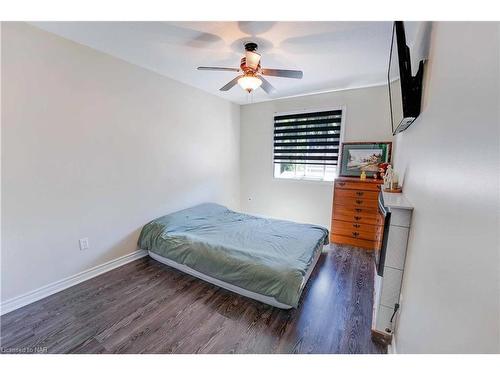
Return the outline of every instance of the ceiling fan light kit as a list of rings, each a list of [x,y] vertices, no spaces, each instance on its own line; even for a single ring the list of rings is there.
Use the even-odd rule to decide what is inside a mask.
[[[262,80],[255,76],[251,75],[244,75],[238,79],[238,84],[245,90],[249,93],[261,86],[262,82]]]
[[[245,54],[241,59],[240,68],[214,67],[198,67],[198,70],[229,71],[243,72],[244,74],[235,78],[220,89],[220,91],[227,91],[237,84],[249,93],[260,87],[269,95],[277,90],[266,80],[262,77],[263,75],[279,77],[301,79],[303,76],[303,72],[296,70],[268,69],[263,69],[260,63],[261,55],[256,52],[258,47],[256,43],[250,42],[245,44]]]

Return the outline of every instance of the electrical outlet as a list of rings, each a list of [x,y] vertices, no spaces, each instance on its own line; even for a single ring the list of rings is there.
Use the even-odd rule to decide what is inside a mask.
[[[89,242],[88,238],[83,238],[79,240],[80,250],[85,250],[89,248]]]

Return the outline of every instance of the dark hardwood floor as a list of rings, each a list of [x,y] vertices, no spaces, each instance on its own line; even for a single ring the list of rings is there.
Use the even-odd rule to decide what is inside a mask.
[[[146,257],[128,264],[5,315],[1,317],[1,345],[3,353],[28,347],[51,353],[385,353],[386,349],[372,342],[370,336],[373,282],[372,254],[360,249],[344,246],[329,245],[327,252],[323,253],[306,287],[298,309],[282,310],[246,298],[199,280]]]

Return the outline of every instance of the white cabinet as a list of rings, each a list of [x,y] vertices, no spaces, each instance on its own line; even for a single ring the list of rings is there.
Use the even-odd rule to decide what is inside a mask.
[[[399,297],[401,286],[403,272],[402,270],[389,267],[385,267],[383,279],[381,285],[380,304],[389,308],[394,308],[395,304],[399,303]]]
[[[407,242],[409,233],[409,227],[405,227],[394,225],[392,219],[392,213],[391,216],[391,223],[390,227],[384,266],[396,269],[403,270],[405,261],[406,255]]]
[[[407,249],[407,245],[411,222],[413,208],[402,194],[388,193],[383,192],[383,197],[384,205],[390,213],[390,225],[387,234],[387,245],[385,251],[385,260],[383,266],[382,276],[379,276],[375,270],[375,284],[372,329],[372,336],[377,339],[387,342],[389,342],[394,328],[395,316],[395,312],[400,301],[400,297]]]

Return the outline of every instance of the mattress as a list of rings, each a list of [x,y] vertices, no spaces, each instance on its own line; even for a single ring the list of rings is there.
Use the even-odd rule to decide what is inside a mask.
[[[207,203],[167,215],[154,220],[144,226],[139,237],[139,247],[149,252],[154,258],[190,274],[249,297],[283,308],[296,307],[305,284],[323,247],[328,241],[328,230],[319,226],[265,218],[239,213],[213,203]]]

